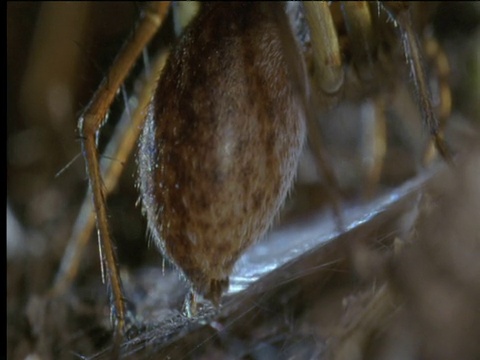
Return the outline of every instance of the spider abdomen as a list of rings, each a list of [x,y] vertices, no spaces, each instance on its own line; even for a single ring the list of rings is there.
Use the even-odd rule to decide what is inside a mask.
[[[264,235],[282,204],[292,183],[305,134],[305,76],[302,62],[282,8],[278,5],[250,3],[206,6],[188,29],[168,60],[149,110],[149,114],[140,142],[139,161],[139,182],[143,206],[155,241],[162,251],[183,273],[195,292],[217,304],[223,292],[228,286],[228,278],[237,259],[248,246]]]

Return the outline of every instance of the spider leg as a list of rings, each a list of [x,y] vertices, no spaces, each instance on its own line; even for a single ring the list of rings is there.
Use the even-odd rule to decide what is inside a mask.
[[[411,23],[411,17],[409,8],[400,11],[394,19],[399,26],[401,34],[401,40],[409,68],[418,103],[425,123],[429,130],[432,141],[441,157],[449,163],[452,163],[452,155],[444,140],[442,130],[439,124],[439,121],[434,111],[431,99],[431,95],[427,81],[421,49],[416,35]]]
[[[436,108],[436,113],[438,114],[439,128],[439,132],[443,133],[448,119],[451,114],[452,106],[452,97],[448,79],[450,72],[450,67],[448,59],[445,53],[438,42],[431,37],[426,37],[424,49],[425,47],[426,60],[432,64],[433,72],[432,76],[434,85],[432,92],[435,94],[434,99],[434,105]],[[423,162],[426,164],[430,163],[436,155],[436,150],[435,143],[431,140],[425,152]]]
[[[145,119],[145,111],[150,101],[151,95],[157,82],[156,76],[152,76],[146,80],[141,93],[137,96],[138,102],[134,112],[129,116],[124,115],[116,127],[115,131],[106,148],[105,153],[109,154],[109,159],[100,162],[102,177],[105,189],[105,196],[107,196],[116,189],[120,179],[120,175],[124,168],[125,163],[135,147]],[[51,294],[53,296],[63,293],[77,276],[82,257],[95,226],[95,214],[93,205],[90,196],[86,196],[81,207],[73,228],[71,236],[60,265]],[[166,53],[162,53],[158,58],[152,69],[153,74],[159,74],[164,66],[166,59]],[[116,159],[118,161],[111,161],[110,158]]]
[[[157,31],[168,11],[169,7],[169,2],[150,4],[143,13],[139,24],[118,55],[113,66],[101,84],[78,123],[78,128],[82,141],[82,148],[85,159],[87,171],[92,192],[99,238],[99,243],[105,263],[106,280],[112,293],[112,309],[115,330],[121,332],[125,331],[126,308],[123,293],[122,284],[117,263],[114,245],[109,232],[107,214],[105,201],[106,193],[105,183],[103,183],[96,143],[96,136],[104,121],[108,110],[118,90],[135,62],[142,52],[146,45]]]
[[[314,63],[313,75],[314,83],[323,93],[331,95],[337,93],[344,83],[344,72],[340,47],[337,34],[328,3],[324,1],[318,2],[304,2],[306,18],[310,28],[311,33],[312,51]]]

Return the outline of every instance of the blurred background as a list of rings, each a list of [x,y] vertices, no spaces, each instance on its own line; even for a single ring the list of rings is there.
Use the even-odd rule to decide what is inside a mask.
[[[48,348],[61,333],[51,334],[51,343],[39,341],[38,329],[45,331],[49,326],[32,315],[35,299],[50,287],[72,230],[72,226],[87,189],[87,181],[76,126],[78,119],[135,23],[144,4],[120,2],[7,2],[7,359],[22,359],[31,354],[52,354]],[[432,16],[430,26],[449,59],[451,70],[449,77],[453,98],[451,122],[453,144],[464,133],[471,133],[480,123],[480,8],[477,2],[440,2],[431,7]],[[117,243],[120,263],[129,270],[148,264],[161,264],[160,255],[145,244],[146,224],[135,204],[138,197],[134,184],[136,171],[131,157],[125,168],[120,184],[108,201],[113,235]],[[357,126],[342,122],[342,114],[359,111],[351,104],[341,104],[338,111],[330,114],[342,129],[329,129],[332,158],[347,157],[335,170],[345,181],[341,184],[346,194],[359,193],[357,178],[347,164],[355,163],[355,148],[343,148],[357,131]],[[98,295],[101,286],[98,254],[95,240],[91,242],[82,263],[82,271],[77,282],[94,310],[85,310],[82,322],[95,314],[106,314]],[[323,188],[312,185],[307,154],[292,201],[287,205],[284,216],[291,221],[324,203]],[[399,170],[388,159],[379,187],[396,185],[408,176],[409,172],[394,173]],[[100,322],[83,348],[87,352],[99,349],[108,335]],[[102,136],[109,137],[124,106],[120,95],[110,111],[110,119],[104,127]],[[155,41],[172,42],[172,21],[170,17],[165,28]],[[71,336],[78,328],[80,321],[65,332]],[[92,281],[97,284],[96,290],[85,290]],[[312,193],[317,194],[317,200],[312,202]],[[96,345],[91,338],[99,339]]]

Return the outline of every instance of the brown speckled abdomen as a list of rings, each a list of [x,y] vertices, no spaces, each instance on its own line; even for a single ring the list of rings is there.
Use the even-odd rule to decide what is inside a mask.
[[[195,292],[217,304],[228,285],[228,278],[236,261],[247,247],[264,235],[285,199],[294,177],[305,134],[305,82],[304,67],[282,8],[278,4],[240,3],[227,4],[218,3],[203,8],[172,53],[163,73],[149,110],[149,115],[141,138],[138,159],[141,197],[151,233],[160,249],[183,273]]]

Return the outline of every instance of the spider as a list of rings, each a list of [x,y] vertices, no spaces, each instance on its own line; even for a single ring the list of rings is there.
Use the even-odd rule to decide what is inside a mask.
[[[308,126],[308,140],[317,157],[317,165],[333,189],[336,181],[326,159],[313,112],[316,107],[329,108],[343,98],[374,98],[385,88],[383,75],[395,73],[387,61],[394,51],[382,47],[387,43],[403,53],[423,118],[430,132],[433,144],[443,158],[450,159],[431,101],[419,43],[411,21],[411,6],[403,3],[389,5],[345,2],[341,5],[305,2],[304,7],[312,41],[302,49],[295,39],[282,5],[265,3],[204,5],[168,60],[156,91],[154,75],[145,88],[145,94],[156,93],[148,106],[149,94],[140,97],[146,100],[132,117],[141,123],[143,110],[148,107],[147,121],[143,126],[138,156],[141,199],[151,232],[159,248],[178,268],[192,287],[190,302],[193,308],[198,295],[218,306],[223,293],[228,287],[228,277],[239,255],[266,232],[282,204],[291,186]],[[113,66],[79,121],[78,126],[92,192],[98,230],[102,272],[112,293],[112,311],[115,329],[124,331],[127,313],[114,247],[109,233],[105,198],[113,186],[120,166],[113,163],[105,175],[101,173],[96,141],[97,134],[105,120],[108,109],[124,79],[146,45],[161,25],[170,8],[168,3],[151,3],[143,12],[137,27],[117,57]],[[75,274],[82,248],[95,224],[94,217],[89,217],[74,234],[76,240],[66,253],[55,291],[60,291]],[[120,151],[131,151],[138,133],[130,129],[127,137],[118,143]],[[91,210],[90,200],[86,200],[82,213]],[[343,27],[348,37],[337,36]],[[154,68],[162,68],[164,58]],[[302,50],[306,53],[304,62],[300,54]],[[137,122],[132,128],[141,129]],[[343,18],[335,14],[343,11]],[[341,49],[349,48],[348,55]],[[311,86],[307,74],[313,79]]]

